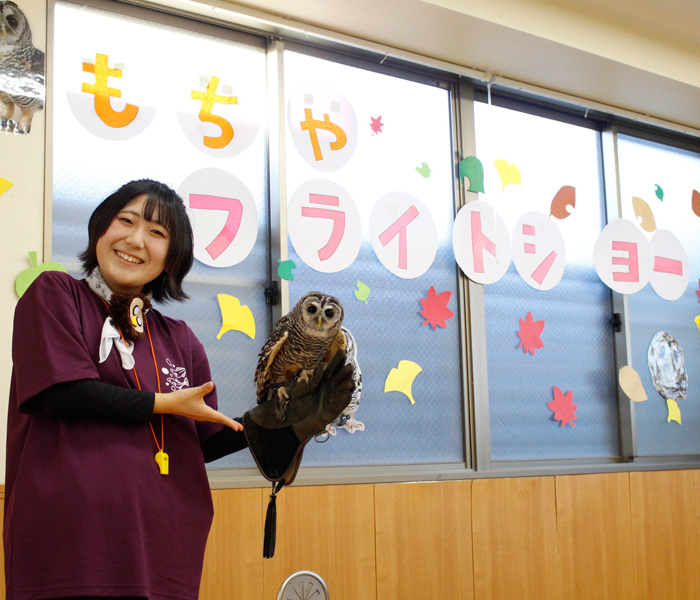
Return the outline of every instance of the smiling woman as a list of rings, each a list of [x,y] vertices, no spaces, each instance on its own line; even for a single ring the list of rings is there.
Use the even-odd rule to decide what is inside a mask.
[[[203,346],[185,322],[165,316],[152,306],[150,301],[185,300],[182,283],[193,262],[193,234],[182,200],[170,187],[147,179],[125,184],[96,207],[89,221],[89,246],[80,256],[87,279],[78,280],[64,272],[47,272],[40,275],[19,300],[14,318],[13,369],[8,419],[5,536],[7,597],[18,600],[88,596],[197,600],[204,550],[214,510],[204,464],[247,447],[253,430],[252,452],[261,444],[283,473],[309,437],[335,419],[351,399],[353,373],[342,370],[344,354],[336,357],[342,368],[316,372],[314,381],[289,392],[304,408],[283,427],[268,428],[264,417],[265,404],[246,413],[247,427],[217,411],[218,399]]]

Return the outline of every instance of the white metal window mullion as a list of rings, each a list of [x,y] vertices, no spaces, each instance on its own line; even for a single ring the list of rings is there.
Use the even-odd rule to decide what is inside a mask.
[[[632,463],[637,455],[637,441],[634,403],[627,396],[620,387],[618,373],[623,366],[632,366],[632,351],[628,299],[626,295],[620,294],[611,290],[613,319],[616,319],[615,315],[619,315],[618,325],[614,325],[614,350],[615,362],[614,367],[617,381],[618,423],[620,438],[620,455],[623,461]],[[604,185],[606,202],[607,223],[622,216],[622,206],[617,139],[617,127],[613,126],[602,132],[602,156],[604,175]]]
[[[468,279],[460,271],[460,303],[463,308],[460,314],[462,330],[466,332],[466,336],[462,351],[465,358],[463,370],[463,384],[465,408],[465,445],[469,449],[468,466],[478,471],[487,471],[491,469],[491,452],[486,344],[485,311],[483,286]],[[460,158],[476,155],[476,150],[473,87],[463,79],[458,82],[459,144],[456,144]],[[477,193],[466,191],[463,185],[458,185],[458,208],[469,202],[478,199]]]
[[[268,104],[269,198],[270,212],[270,263],[271,281],[277,283],[278,295],[277,301],[272,307],[272,322],[275,323],[289,311],[289,282],[279,277],[277,269],[279,259],[283,261],[288,259],[287,212],[285,143],[284,90],[284,43],[279,40],[273,40],[268,44],[267,55]]]

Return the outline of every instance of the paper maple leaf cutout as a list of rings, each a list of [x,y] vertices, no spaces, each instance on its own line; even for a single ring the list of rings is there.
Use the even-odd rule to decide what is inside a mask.
[[[421,298],[420,302],[423,309],[419,314],[425,318],[423,325],[430,323],[435,331],[438,325],[446,329],[446,320],[452,318],[454,314],[447,306],[451,296],[451,292],[447,291],[437,294],[433,286],[429,290],[426,298]]]
[[[381,114],[380,116],[376,118],[370,117],[371,118],[371,122],[370,126],[372,130],[372,135],[379,134],[377,133],[382,133],[382,129],[380,128],[384,126],[384,125],[381,121]]]
[[[540,336],[545,325],[545,320],[534,321],[531,312],[528,312],[525,320],[520,319],[520,329],[517,333],[521,340],[519,347],[523,348],[525,353],[530,352],[534,357],[535,353],[535,349],[542,349],[544,345],[539,336]]]
[[[554,394],[555,400],[548,402],[547,406],[554,412],[554,419],[560,421],[562,427],[569,423],[575,428],[575,423],[572,421],[578,418],[575,413],[578,406],[573,403],[573,391],[569,391],[564,395],[558,387],[554,386]]]

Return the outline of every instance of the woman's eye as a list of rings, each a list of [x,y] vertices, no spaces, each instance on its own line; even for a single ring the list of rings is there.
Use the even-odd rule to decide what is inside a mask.
[[[312,305],[313,306],[308,307],[308,313],[310,314],[314,314],[317,312],[317,308],[316,307]]]
[[[152,230],[152,234],[153,233],[161,237],[165,237],[165,233],[159,230]]]
[[[119,220],[125,223],[129,224],[133,224],[133,223],[129,218],[125,217],[120,217]]]

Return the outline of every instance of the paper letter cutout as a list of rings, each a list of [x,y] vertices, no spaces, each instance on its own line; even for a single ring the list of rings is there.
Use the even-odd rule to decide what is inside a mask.
[[[351,265],[359,252],[362,237],[361,222],[356,205],[345,189],[333,182],[321,179],[307,181],[294,191],[288,203],[287,218],[289,237],[299,257],[304,263],[317,271],[325,273],[333,273],[341,271]]]
[[[628,253],[628,257],[612,257],[612,264],[617,265],[628,265],[628,272],[621,272],[617,271],[613,272],[613,277],[614,281],[623,282],[639,282],[639,270],[637,244],[632,242],[612,241],[612,250],[624,251]]]
[[[256,332],[255,321],[250,308],[246,305],[241,305],[238,298],[224,294],[217,294],[222,316],[222,325],[220,331],[217,336],[217,339],[221,339],[222,335],[227,332],[232,330],[241,332],[247,335],[252,339],[255,339]]]
[[[539,290],[549,290],[558,284],[563,276],[565,265],[565,244],[557,223],[546,214],[536,211],[523,214],[516,223],[513,233],[513,261],[520,275],[527,284]]]
[[[208,83],[206,92],[191,90],[191,98],[194,100],[202,100],[202,106],[199,113],[200,121],[213,123],[221,129],[221,133],[219,137],[214,137],[204,136],[204,145],[210,148],[219,149],[226,147],[232,140],[234,135],[234,131],[231,125],[227,120],[220,116],[210,114],[216,102],[217,103],[232,105],[238,104],[238,98],[233,96],[225,96],[216,94],[220,79],[214,76],[212,76]]]
[[[683,262],[673,259],[655,256],[654,268],[654,272],[666,273],[683,276]]]
[[[616,219],[609,223],[600,234],[595,244],[593,257],[596,270],[600,278],[609,287],[620,294],[633,294],[642,289],[649,281],[653,272],[654,260],[652,246],[636,224],[626,219]],[[619,265],[627,265],[627,270],[620,271]],[[623,252],[627,255],[619,256],[619,252]]]
[[[482,233],[481,222],[481,213],[475,211],[471,213],[471,224],[472,242],[474,261],[474,271],[478,273],[484,273],[483,249],[485,249],[495,257],[497,253],[496,245]]]
[[[324,160],[318,139],[316,129],[323,129],[329,131],[335,135],[336,140],[330,143],[331,150],[338,150],[344,147],[347,141],[346,134],[338,125],[331,122],[328,114],[324,114],[324,121],[314,120],[312,116],[312,110],[305,107],[304,112],[307,120],[300,122],[301,130],[308,130],[309,132],[315,159],[317,161]]]
[[[683,246],[676,236],[668,230],[657,230],[650,242],[654,258],[654,266],[650,281],[653,289],[662,298],[671,301],[681,298],[688,286],[689,278],[688,258]]]
[[[457,214],[453,227],[452,234],[453,251],[458,264],[465,275],[475,282],[482,284],[494,283],[500,279],[509,268],[511,256],[511,244],[508,230],[503,220],[492,206],[482,201],[472,201],[464,205]],[[485,256],[483,252],[483,247],[490,253]]]
[[[398,368],[392,368],[386,379],[385,384],[384,393],[392,391],[397,391],[406,395],[409,399],[411,404],[415,404],[412,394],[412,385],[416,377],[423,369],[413,361],[403,360],[398,363]]]
[[[381,234],[379,236],[380,243],[385,247],[398,233],[399,239],[399,269],[407,269],[407,256],[408,252],[407,241],[407,235],[406,230],[408,225],[419,216],[419,210],[412,204],[397,221],[396,221]]]
[[[243,206],[240,200],[236,199],[205,195],[190,194],[189,199],[191,208],[197,209],[216,210],[228,211],[227,219],[222,230],[216,237],[206,248],[213,261],[226,250],[236,237],[240,226],[243,214]]]
[[[639,375],[631,366],[623,366],[619,372],[619,383],[621,388],[630,399],[635,402],[640,402],[648,399]]]
[[[95,74],[95,84],[82,83],[82,92],[95,94],[94,107],[99,118],[109,127],[120,128],[127,126],[136,118],[139,108],[127,103],[121,112],[117,112],[112,109],[110,102],[110,97],[121,98],[121,90],[109,87],[108,77],[122,78],[122,69],[108,69],[108,55],[97,53],[95,64],[82,62],[82,71]]]

